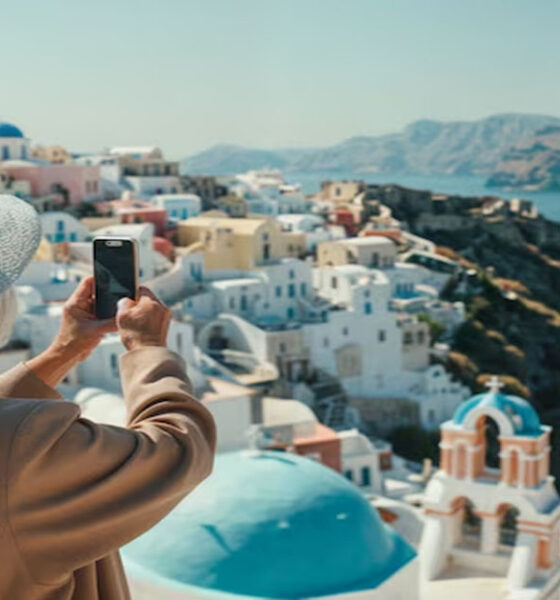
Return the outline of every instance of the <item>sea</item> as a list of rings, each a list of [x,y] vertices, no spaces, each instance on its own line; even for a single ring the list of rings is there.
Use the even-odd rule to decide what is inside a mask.
[[[317,193],[320,189],[321,180],[362,180],[368,183],[388,184],[392,183],[416,189],[430,190],[435,193],[443,193],[470,196],[481,196],[485,195],[500,196],[507,199],[518,198],[533,200],[540,214],[551,220],[560,221],[560,192],[512,190],[485,186],[485,176],[433,175],[426,175],[375,173],[362,173],[351,171],[321,171],[309,172],[292,171],[283,173],[288,183],[299,183],[304,193],[308,194]]]

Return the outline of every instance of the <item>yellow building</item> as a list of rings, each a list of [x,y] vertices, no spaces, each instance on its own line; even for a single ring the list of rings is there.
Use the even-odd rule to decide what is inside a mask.
[[[36,146],[31,149],[31,157],[49,162],[55,164],[69,164],[73,162],[72,157],[64,147],[60,146]]]
[[[279,223],[272,219],[250,218],[234,219],[217,214],[189,219],[179,223],[177,232],[178,246],[188,246],[200,242],[204,249],[204,265],[206,269],[226,269],[249,270],[268,262],[287,257],[301,257],[305,250],[305,239],[303,235],[283,232]]]
[[[393,268],[397,255],[397,249],[395,245],[390,239],[379,236],[362,237],[323,242],[318,245],[317,258],[319,266],[339,266],[347,264],[357,264],[369,268]]]
[[[336,204],[350,204],[354,199],[363,189],[363,183],[359,181],[337,181],[333,182],[329,181],[323,181],[321,185],[321,191],[319,195],[322,200]]]

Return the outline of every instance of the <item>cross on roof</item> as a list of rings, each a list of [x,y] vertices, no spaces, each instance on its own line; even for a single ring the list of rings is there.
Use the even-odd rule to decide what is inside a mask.
[[[494,375],[485,383],[485,386],[489,388],[489,393],[493,393],[495,394],[499,393],[501,388],[504,387],[505,384],[500,381],[499,377]]]

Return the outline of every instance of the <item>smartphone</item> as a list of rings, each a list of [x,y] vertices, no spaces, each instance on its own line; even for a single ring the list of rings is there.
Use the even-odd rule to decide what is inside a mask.
[[[137,300],[138,294],[139,277],[138,270],[138,253],[136,240],[123,237],[96,237],[93,241],[95,292],[95,313],[98,319],[107,319],[115,316],[118,302],[121,298],[126,297]]]

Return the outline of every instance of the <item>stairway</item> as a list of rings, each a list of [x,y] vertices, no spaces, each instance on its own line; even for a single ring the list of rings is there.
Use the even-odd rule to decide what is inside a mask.
[[[313,409],[320,422],[335,430],[342,430],[348,427],[347,420],[348,399],[338,379],[324,371],[318,369],[316,381],[309,385],[314,394],[314,400]]]

